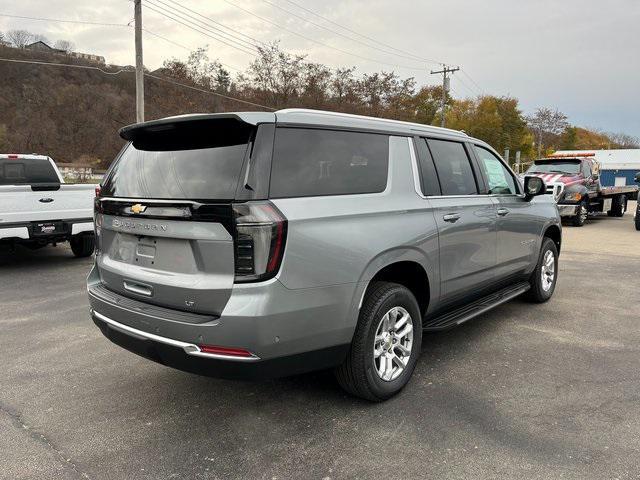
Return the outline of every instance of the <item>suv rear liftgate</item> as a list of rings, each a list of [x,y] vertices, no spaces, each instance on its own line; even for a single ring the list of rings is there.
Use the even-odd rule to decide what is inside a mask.
[[[274,123],[252,124],[235,114],[212,117],[188,116],[148,123],[123,130],[120,134],[130,142],[123,150],[108,173],[96,202],[96,227],[100,232],[96,253],[96,283],[90,293],[123,306],[138,304],[135,299],[161,311],[163,315],[183,323],[203,323],[213,320],[221,314],[230,296],[234,283],[261,281],[275,276],[280,266],[286,235],[286,220],[274,205],[267,201],[269,162],[274,130]],[[252,114],[267,120],[273,121],[271,114]]]

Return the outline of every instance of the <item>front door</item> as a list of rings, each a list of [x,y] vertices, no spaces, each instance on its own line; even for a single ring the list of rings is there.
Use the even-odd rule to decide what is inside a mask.
[[[496,281],[524,271],[531,265],[537,243],[537,233],[540,229],[532,212],[532,204],[525,199],[513,174],[495,154],[486,148],[475,145],[474,149],[487,186],[487,193],[496,206],[497,222],[497,250]]]

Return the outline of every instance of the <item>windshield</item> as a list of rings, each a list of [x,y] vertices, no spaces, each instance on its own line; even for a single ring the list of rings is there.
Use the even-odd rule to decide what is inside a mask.
[[[199,132],[197,128],[183,128],[175,132],[159,132],[156,138],[148,137],[137,144],[135,140],[126,147],[117,160],[102,188],[103,195],[113,197],[169,199],[214,200],[225,200],[234,198],[242,167],[244,155],[252,134],[252,128],[242,128],[234,129],[232,125],[225,125],[225,129],[219,124],[217,129],[211,125]]]
[[[48,159],[25,159],[19,158],[13,159],[0,159],[0,185],[16,185],[46,183],[60,183],[60,180],[54,168]]]
[[[578,174],[580,171],[580,161],[568,161],[565,160],[561,161],[551,161],[535,162],[529,168],[526,173],[557,173]]]

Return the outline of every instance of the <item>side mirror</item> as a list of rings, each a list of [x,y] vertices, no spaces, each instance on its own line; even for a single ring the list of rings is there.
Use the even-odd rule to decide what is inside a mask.
[[[598,173],[594,173],[592,176],[592,177],[594,180],[598,180],[599,179],[599,175]]]
[[[546,186],[542,178],[534,176],[526,176],[524,180],[524,184],[525,198],[528,200],[535,196],[544,194],[546,191]]]
[[[635,177],[635,181],[636,183],[640,183],[640,172],[639,172],[637,173],[636,173]]]

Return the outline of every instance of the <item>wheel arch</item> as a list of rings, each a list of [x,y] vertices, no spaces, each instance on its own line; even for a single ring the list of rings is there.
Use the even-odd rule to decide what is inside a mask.
[[[432,301],[439,293],[439,281],[435,274],[436,269],[430,268],[432,264],[423,251],[412,248],[390,250],[381,254],[370,262],[362,276],[360,283],[362,287],[359,295],[357,307],[359,311],[364,298],[372,283],[376,281],[387,281],[397,283],[405,286],[413,293],[417,300],[422,314],[426,312]]]
[[[549,238],[555,243],[558,253],[560,253],[562,241],[562,235],[560,227],[557,225],[553,224],[546,227],[543,233],[543,237]]]

